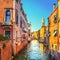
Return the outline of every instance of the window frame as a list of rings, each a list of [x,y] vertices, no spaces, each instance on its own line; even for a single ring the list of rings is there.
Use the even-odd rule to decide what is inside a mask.
[[[55,30],[54,31],[55,35],[54,33],[54,37],[58,36],[58,30]],[[55,32],[56,31],[56,34]]]
[[[10,9],[6,9],[5,14],[5,21],[6,23],[10,23],[11,17],[11,10]],[[9,19],[8,20],[8,18],[9,18]]]
[[[48,26],[50,24],[50,20],[48,20]]]
[[[18,3],[18,0],[15,1]]]
[[[15,16],[15,23],[18,24],[18,11],[16,9]]]
[[[22,17],[20,17],[20,26],[22,29],[23,20],[22,22]]]
[[[50,36],[50,32],[48,30],[46,33],[47,36]]]
[[[10,35],[8,36],[10,39],[11,35],[11,31],[9,30],[5,30],[4,32],[4,36],[6,36],[5,32],[8,31],[10,31]]]
[[[16,24],[18,24],[18,14],[16,14]]]
[[[58,14],[54,15],[54,23],[57,23],[57,15]]]

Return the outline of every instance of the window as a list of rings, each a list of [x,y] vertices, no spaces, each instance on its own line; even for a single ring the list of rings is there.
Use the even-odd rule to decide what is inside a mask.
[[[55,44],[55,49],[57,52],[57,46]]]
[[[18,14],[16,14],[16,24],[18,24]]]
[[[16,32],[16,43],[18,39],[17,34],[17,30]]]
[[[53,35],[56,36],[58,35],[58,31],[56,30],[55,29]]]
[[[23,35],[23,39],[25,39],[26,38],[24,33]]]
[[[10,21],[11,14],[10,9],[7,9],[6,11],[6,15],[5,22],[9,23]]]
[[[50,32],[48,30],[46,33],[47,36],[50,36]]]
[[[54,23],[58,22],[57,21],[57,15],[54,15]]]
[[[20,20],[20,26],[22,29],[22,20]]]
[[[48,19],[48,24],[49,26],[50,22]]]
[[[15,1],[18,3],[18,0]]]
[[[5,31],[5,36],[6,36],[10,38],[10,31]]]
[[[52,45],[52,49],[54,47],[53,43]]]
[[[22,29],[25,30],[26,26],[25,28],[25,24],[24,20],[22,20],[23,24],[22,25]]]

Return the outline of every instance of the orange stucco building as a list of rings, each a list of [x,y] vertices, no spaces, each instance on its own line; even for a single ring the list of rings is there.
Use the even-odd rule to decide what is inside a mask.
[[[50,33],[49,38],[50,46],[49,46],[51,49],[58,50],[58,27],[57,14],[57,8],[55,8],[55,10],[53,12],[49,17],[49,35]]]
[[[0,44],[0,60],[12,60],[12,44],[10,39],[10,41],[6,40],[8,41],[1,41]]]
[[[7,36],[11,39],[12,43],[12,46],[14,54],[15,56],[21,49],[21,48],[25,46],[28,40],[28,22],[26,17],[26,13],[25,15],[24,11],[22,7],[22,4],[20,0],[0,0],[0,34],[5,35],[3,36]]]
[[[59,42],[60,38],[60,0],[58,0],[58,7],[56,7],[55,3],[53,6],[54,11],[53,9],[53,11],[50,15],[48,19],[49,25],[48,23],[49,36],[49,48],[58,52],[60,52],[60,40]]]

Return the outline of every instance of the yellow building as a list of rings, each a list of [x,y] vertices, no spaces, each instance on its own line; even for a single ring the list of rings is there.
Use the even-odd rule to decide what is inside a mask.
[[[46,26],[46,38],[45,43],[47,51],[49,48],[49,39],[48,41],[49,37],[48,30],[48,26]]]
[[[42,18],[42,24],[41,28],[37,31],[31,33],[32,37],[32,39],[37,39],[40,43],[40,51],[45,51],[46,47],[47,49],[48,40],[46,40],[47,35],[46,37],[46,32],[48,29],[49,28],[45,26],[45,20],[46,19]]]
[[[46,39],[46,30],[45,21],[43,17],[42,20],[42,26],[40,30],[40,41],[39,39],[40,45],[40,51],[44,51],[44,43]]]
[[[44,42],[44,40],[46,37],[46,28],[44,18],[42,18],[42,26],[40,30],[40,41],[43,42]]]
[[[60,38],[60,0],[58,0],[58,6],[57,8],[55,4],[53,5],[54,9],[50,16],[49,16],[48,20],[49,24],[48,23],[49,29],[48,27],[49,31],[49,45],[50,43],[49,47],[50,49],[60,52],[60,44],[59,46],[60,40],[59,42]]]
[[[32,32],[32,39],[37,39],[38,41],[38,32],[36,31],[34,32]]]
[[[38,36],[38,42],[40,39],[40,28],[37,32]]]

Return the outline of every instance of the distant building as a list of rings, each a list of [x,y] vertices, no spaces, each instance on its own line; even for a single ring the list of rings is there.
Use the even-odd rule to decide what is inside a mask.
[[[46,38],[46,30],[45,21],[43,17],[42,20],[42,25],[40,29],[40,41],[39,39],[41,49],[43,50],[41,51],[44,51]]]
[[[31,23],[28,23],[28,37],[29,35],[28,40],[30,43],[31,39]]]
[[[30,34],[32,35],[31,38],[34,39],[38,40],[38,33],[39,32],[35,31]]]
[[[42,19],[42,25],[40,31],[40,42],[44,42],[44,41],[46,38],[46,30],[45,21],[43,17]]]
[[[48,26],[46,26],[46,37],[45,41],[46,51],[49,50],[49,37],[48,30]]]
[[[26,13],[25,15],[24,11],[22,7],[22,4],[20,0],[0,0],[0,34],[5,35],[3,36],[8,36],[12,41],[13,46],[13,50],[14,54],[17,54],[20,50],[22,45],[25,46],[25,45],[28,40],[28,22],[26,17]]]

